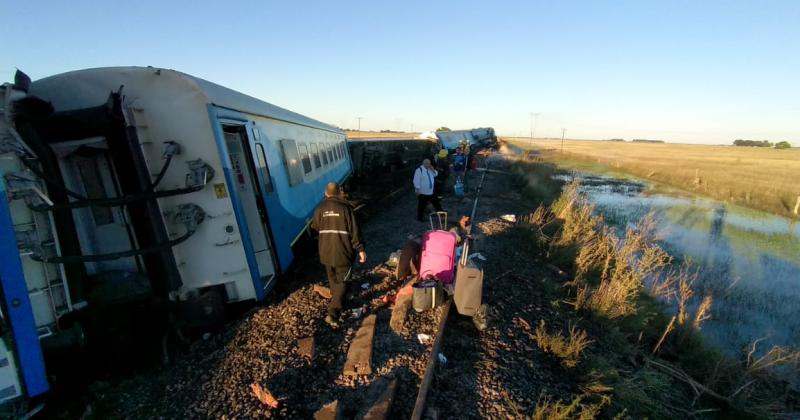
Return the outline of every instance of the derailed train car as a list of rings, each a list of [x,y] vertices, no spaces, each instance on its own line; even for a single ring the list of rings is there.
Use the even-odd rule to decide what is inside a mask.
[[[438,141],[431,139],[401,138],[354,138],[347,141],[352,161],[354,177],[364,179],[377,179],[400,173],[404,176],[408,170],[412,170],[425,158],[429,158],[439,150]]]
[[[201,79],[177,71],[145,67],[84,69],[31,82],[21,75],[14,85],[3,85],[2,121],[0,127],[0,173],[3,177],[0,212],[4,334],[10,335],[16,350],[0,348],[11,362],[9,372],[0,370],[0,386],[11,386],[0,400],[17,396],[24,390],[32,397],[47,389],[39,341],[82,333],[66,329],[61,321],[91,306],[111,306],[146,296],[161,296],[172,302],[231,302],[264,298],[278,276],[294,259],[292,245],[303,233],[328,181],[343,182],[352,169],[344,134],[339,129]],[[14,359],[23,373],[14,381]]]
[[[466,143],[473,147],[477,146],[484,147],[488,147],[494,145],[497,140],[494,129],[490,127],[478,128],[466,130],[444,131],[437,131],[436,135],[440,142],[442,147],[450,151],[456,150],[461,143]]]

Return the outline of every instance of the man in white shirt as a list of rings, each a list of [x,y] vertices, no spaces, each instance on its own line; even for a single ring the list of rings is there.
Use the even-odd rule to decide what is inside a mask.
[[[417,167],[414,173],[413,182],[418,201],[417,210],[417,221],[423,221],[423,214],[429,201],[437,211],[442,211],[441,205],[437,196],[434,195],[434,180],[438,173],[432,166],[430,159],[424,159],[421,166]]]

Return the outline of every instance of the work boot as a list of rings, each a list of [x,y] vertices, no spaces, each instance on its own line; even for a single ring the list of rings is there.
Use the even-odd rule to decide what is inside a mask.
[[[325,319],[325,322],[333,329],[338,329],[340,325],[339,321],[332,316],[331,315],[327,315]]]

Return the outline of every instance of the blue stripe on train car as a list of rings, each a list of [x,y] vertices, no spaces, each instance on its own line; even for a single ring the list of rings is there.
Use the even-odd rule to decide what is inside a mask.
[[[49,389],[43,357],[20,258],[9,207],[6,198],[4,182],[0,181],[0,285],[4,302],[4,308],[5,314],[10,323],[15,349],[27,395],[33,397],[44,393]]]

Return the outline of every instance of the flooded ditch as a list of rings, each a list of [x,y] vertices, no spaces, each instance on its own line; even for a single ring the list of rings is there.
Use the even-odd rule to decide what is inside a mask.
[[[757,339],[762,339],[759,349],[766,351],[773,345],[797,347],[800,342],[800,223],[781,217],[697,196],[681,191],[666,190],[636,179],[624,179],[584,172],[552,176],[561,181],[570,182],[575,177],[581,178],[581,189],[610,226],[621,231],[634,224],[650,211],[658,222],[658,235],[663,247],[675,257],[675,265],[688,260],[699,276],[694,284],[697,296],[712,295],[714,300],[710,319],[703,324],[702,331],[721,350],[735,356]]]

